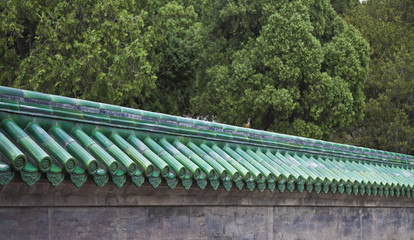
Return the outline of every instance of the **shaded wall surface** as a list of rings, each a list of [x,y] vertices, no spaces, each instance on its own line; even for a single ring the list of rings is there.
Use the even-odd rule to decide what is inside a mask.
[[[185,207],[172,207],[71,207],[5,208],[0,210],[0,224],[1,234],[9,239],[155,239],[335,239],[339,238],[350,239],[412,239],[414,232],[413,222],[414,218],[413,209],[369,208],[308,207]]]
[[[69,184],[63,183],[57,187],[53,187],[45,181],[29,188],[22,183],[17,182],[0,187],[0,239],[414,239],[414,211],[412,198],[370,197],[330,194],[265,192],[232,190],[228,192],[219,190],[206,189],[202,191],[195,187],[187,191],[182,188],[171,191],[164,185],[155,190],[145,183],[140,189],[128,184],[120,189],[108,184],[101,189],[88,182],[82,188],[76,188]]]

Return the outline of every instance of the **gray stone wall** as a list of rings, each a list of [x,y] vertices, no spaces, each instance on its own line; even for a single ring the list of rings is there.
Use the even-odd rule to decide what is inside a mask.
[[[414,239],[414,217],[413,198],[383,198],[359,197],[334,194],[280,193],[239,191],[234,188],[229,192],[206,189],[202,191],[195,186],[188,191],[181,188],[171,191],[165,185],[153,190],[148,184],[136,189],[131,183],[119,189],[108,183],[104,188],[98,188],[90,182],[78,189],[65,182],[56,188],[51,186],[44,180],[29,188],[18,181],[0,188],[0,239]]]
[[[265,207],[211,206],[199,207],[190,206],[148,207],[50,207],[28,208],[0,208],[0,233],[3,239],[414,239],[414,209],[370,208],[309,207]]]

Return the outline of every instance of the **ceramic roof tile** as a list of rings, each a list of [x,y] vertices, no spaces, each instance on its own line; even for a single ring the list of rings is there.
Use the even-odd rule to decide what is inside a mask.
[[[4,87],[0,87],[0,185],[6,185],[18,175],[30,187],[43,176],[53,186],[58,186],[63,181],[70,181],[79,188],[90,178],[99,188],[111,182],[120,188],[129,180],[139,187],[146,181],[156,189],[163,180],[173,190],[180,182],[186,190],[196,186],[203,190],[208,186],[216,190],[221,186],[228,192],[234,187],[240,190],[246,187],[250,191],[256,189],[273,191],[277,188],[281,192],[288,191],[329,192],[341,194],[392,196],[397,197],[412,197],[414,186],[414,160],[412,156],[280,134],[185,118],[76,99]]]

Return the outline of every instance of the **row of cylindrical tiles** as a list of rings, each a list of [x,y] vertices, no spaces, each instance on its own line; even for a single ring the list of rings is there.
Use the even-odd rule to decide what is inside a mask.
[[[219,146],[213,143],[196,144],[190,141],[185,143],[178,140],[170,141],[164,138],[157,141],[150,137],[140,139],[132,133],[127,137],[123,137],[116,132],[106,135],[98,129],[87,135],[79,126],[68,132],[56,125],[46,130],[33,121],[25,126],[20,126],[11,119],[6,119],[1,122],[0,141],[0,150],[14,169],[21,172],[22,179],[31,186],[35,178],[40,178],[40,172],[45,173],[53,185],[58,185],[67,173],[76,186],[81,186],[90,174],[98,186],[103,186],[111,176],[116,186],[122,186],[128,175],[138,187],[147,178],[152,186],[157,187],[163,177],[170,188],[174,188],[180,180],[187,190],[194,181],[202,189],[209,183],[216,190],[220,182],[227,191],[234,185],[241,190],[245,184],[250,191],[257,187],[261,192],[267,187],[271,192],[277,187],[282,193],[286,188],[290,191],[327,192],[352,194],[411,196],[414,184],[414,170],[397,167],[359,162],[285,152],[268,149],[251,149],[240,146]],[[0,163],[0,171],[4,163]]]
[[[29,113],[51,115],[61,118],[79,120],[78,119],[96,121],[94,120],[104,121],[123,126],[137,126],[154,127],[168,131],[172,130],[181,134],[213,137],[222,138],[223,141],[230,140],[235,140],[260,144],[264,143],[271,147],[283,146],[288,148],[309,151],[320,150],[330,154],[352,158],[364,158],[368,160],[377,161],[385,160],[387,163],[404,164],[410,164],[414,163],[413,156],[397,153],[341,144],[314,139],[309,139],[297,136],[291,136],[277,133],[210,122],[158,113],[95,102],[36,92],[0,86],[0,104],[2,109]]]

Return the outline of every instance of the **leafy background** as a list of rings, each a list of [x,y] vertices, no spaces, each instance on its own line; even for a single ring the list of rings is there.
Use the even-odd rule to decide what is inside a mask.
[[[128,0],[93,2],[83,0],[65,1],[28,1],[0,1],[0,84],[14,87],[173,114],[204,118],[234,125],[248,125],[255,128],[411,154],[414,153],[413,137],[414,33],[414,4],[412,0],[371,0],[361,3],[357,0],[255,1],[214,0],[138,1]]]

